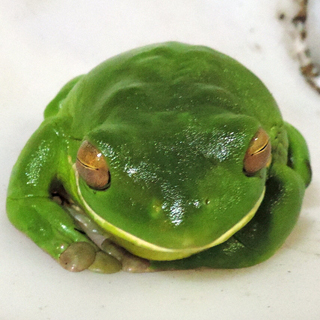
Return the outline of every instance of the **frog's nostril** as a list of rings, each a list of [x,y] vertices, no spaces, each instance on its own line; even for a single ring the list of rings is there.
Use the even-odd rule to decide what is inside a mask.
[[[205,205],[206,205],[210,204],[210,200],[208,199],[205,200]]]

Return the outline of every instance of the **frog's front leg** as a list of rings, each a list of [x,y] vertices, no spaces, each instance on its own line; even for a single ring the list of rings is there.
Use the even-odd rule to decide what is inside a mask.
[[[185,259],[174,261],[162,262],[152,261],[151,268],[158,270],[170,270],[192,269],[201,267],[214,268],[239,268],[252,266],[265,260],[271,256],[278,250],[292,230],[298,218],[303,198],[305,187],[305,182],[298,173],[291,168],[285,165],[274,165],[271,170],[271,176],[267,182],[265,197],[260,207],[253,218],[246,226],[225,242],[217,246]]]
[[[10,221],[20,230],[29,236],[36,244],[47,252],[68,270],[75,271],[81,271],[97,264],[101,266],[101,260],[104,255],[98,254],[99,250],[77,227],[74,220],[61,205],[54,200],[51,194],[52,181],[63,180],[60,167],[66,167],[67,157],[64,153],[68,146],[67,140],[60,139],[63,133],[57,126],[54,118],[50,118],[42,124],[30,139],[21,154],[13,170],[8,189],[7,206],[7,211]],[[111,264],[102,268],[101,272],[114,272],[120,269],[118,261],[112,258]],[[65,175],[67,170],[63,170]]]
[[[304,138],[298,130],[294,127],[288,123],[285,123],[286,130],[288,135],[289,144],[288,157],[288,165],[294,169],[302,178],[305,182],[305,185],[308,186],[311,180],[312,173],[311,171],[309,151],[306,143]]]
[[[124,271],[138,273],[144,272],[148,272],[153,271],[149,268],[150,264],[148,260],[138,257],[132,254],[112,241],[112,236],[102,229],[77,206],[70,206],[68,210],[80,227],[86,234],[101,250],[103,252],[107,254],[104,258],[107,264],[107,259],[116,259],[121,265],[121,269]],[[95,264],[88,269],[93,271],[97,271],[96,268],[100,268],[98,264]]]

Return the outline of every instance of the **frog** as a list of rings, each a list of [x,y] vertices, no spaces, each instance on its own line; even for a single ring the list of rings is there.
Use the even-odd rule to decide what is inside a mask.
[[[6,206],[9,221],[67,270],[75,272],[86,270],[103,273],[113,273],[121,270],[133,272],[198,269],[233,269],[253,266],[270,258],[284,243],[296,224],[300,213],[305,191],[311,180],[310,156],[305,139],[295,127],[284,121],[275,99],[260,79],[238,61],[209,47],[170,41],[146,45],[111,57],[86,74],[74,78],[63,87],[45,109],[43,122],[27,142],[13,168],[9,183]]]

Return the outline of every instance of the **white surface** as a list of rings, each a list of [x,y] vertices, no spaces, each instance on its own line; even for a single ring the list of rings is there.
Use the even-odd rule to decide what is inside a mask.
[[[184,0],[86,1],[59,0],[55,1],[0,0],[0,53],[1,167],[1,202],[0,227],[1,255],[0,278],[0,319],[8,320],[69,319],[240,319],[320,319],[320,226],[319,209],[320,197],[319,136],[320,98],[304,81],[298,71],[298,63],[292,58],[290,39],[284,27],[289,18],[278,21],[279,13],[290,11],[291,1],[261,0],[191,1]],[[300,220],[284,246],[275,256],[263,264],[243,270],[221,270],[155,273],[157,274],[128,274],[100,275],[88,272],[74,274],[66,272],[8,222],[4,207],[6,190],[11,169],[22,147],[41,121],[44,107],[66,81],[78,74],[88,71],[102,60],[128,49],[142,45],[167,40],[175,40],[211,46],[239,60],[257,74],[265,83],[278,101],[285,119],[299,128],[308,141],[313,162],[314,179],[307,191]]]
[[[314,62],[316,62],[320,67],[320,0],[308,0],[308,6],[307,29],[308,35],[307,42],[309,47],[311,51],[311,56]]]

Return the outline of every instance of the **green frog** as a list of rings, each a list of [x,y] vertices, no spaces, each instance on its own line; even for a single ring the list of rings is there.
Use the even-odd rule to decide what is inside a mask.
[[[262,82],[239,62],[208,47],[169,42],[146,46],[126,52],[105,61],[91,71],[68,82],[45,109],[43,122],[26,144],[13,169],[8,189],[7,211],[10,221],[69,271],[90,270],[103,273],[112,273],[121,270],[140,272],[202,268],[243,268],[262,262],[274,254],[284,242],[297,222],[305,190],[311,179],[309,152],[304,138],[294,127],[283,121],[276,102]]]

